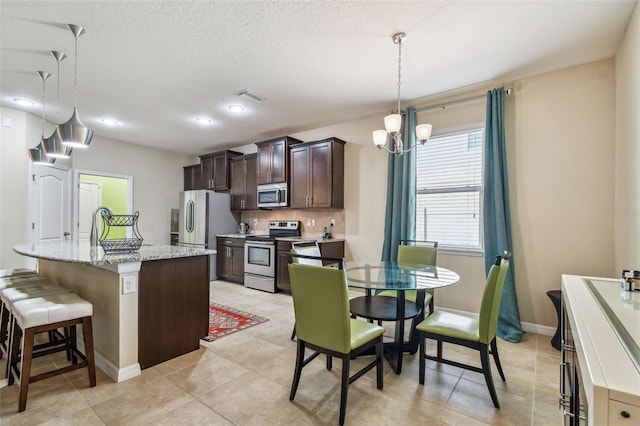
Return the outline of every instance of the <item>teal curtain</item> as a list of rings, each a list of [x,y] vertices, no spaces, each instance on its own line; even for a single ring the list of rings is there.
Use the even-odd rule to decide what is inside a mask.
[[[484,187],[484,223],[484,249],[485,271],[487,275],[496,255],[513,250],[511,231],[507,169],[507,160],[504,118],[504,88],[499,88],[487,92],[485,133],[484,174],[485,178]],[[514,281],[514,263],[513,256],[505,281],[500,309],[497,333],[502,339],[512,342],[519,342],[523,333],[521,326]]]
[[[382,260],[397,260],[397,247],[401,239],[415,239],[416,178],[416,153],[414,149],[402,155],[389,154],[388,163],[387,195],[385,219],[384,240],[382,255]],[[403,137],[404,148],[408,149],[416,144],[415,132],[416,120],[416,113],[414,108],[408,107],[404,118]]]

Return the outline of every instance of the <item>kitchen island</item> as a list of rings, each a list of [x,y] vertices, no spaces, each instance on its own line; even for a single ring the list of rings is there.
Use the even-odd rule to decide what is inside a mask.
[[[217,253],[213,250],[170,246],[143,245],[138,252],[105,254],[101,247],[90,247],[87,241],[75,244],[71,242],[20,243],[13,247],[17,253],[38,259],[38,272],[52,281],[76,293],[93,304],[93,327],[96,364],[117,382],[139,375],[141,370],[197,349],[201,338],[208,334],[209,301],[209,255]]]

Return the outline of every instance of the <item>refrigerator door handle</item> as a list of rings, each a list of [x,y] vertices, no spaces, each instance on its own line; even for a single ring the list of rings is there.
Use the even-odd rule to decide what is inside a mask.
[[[189,233],[193,232],[194,228],[194,204],[193,200],[189,200],[187,203],[186,214],[186,229]]]

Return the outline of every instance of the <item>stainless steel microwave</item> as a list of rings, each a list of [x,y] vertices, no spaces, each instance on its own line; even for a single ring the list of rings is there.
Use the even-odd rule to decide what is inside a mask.
[[[288,183],[277,183],[275,184],[265,184],[257,186],[257,206],[260,208],[288,207]]]

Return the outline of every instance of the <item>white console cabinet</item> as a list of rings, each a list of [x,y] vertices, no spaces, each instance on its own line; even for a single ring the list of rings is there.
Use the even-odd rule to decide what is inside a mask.
[[[563,339],[562,343],[561,404],[565,413],[565,425],[640,425],[640,292],[621,292],[619,279],[562,275]]]

